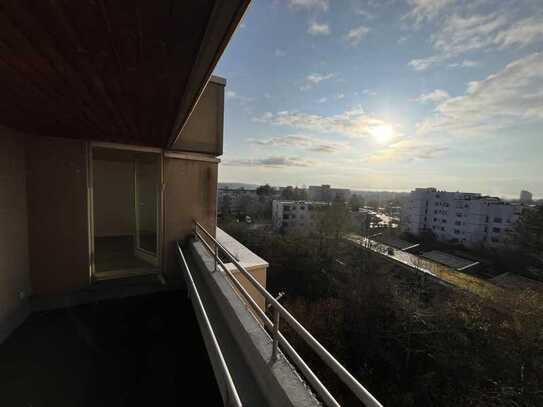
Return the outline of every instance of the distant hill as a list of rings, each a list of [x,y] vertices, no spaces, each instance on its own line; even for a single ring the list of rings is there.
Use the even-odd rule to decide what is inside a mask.
[[[241,189],[239,188],[250,189],[255,189],[260,185],[256,184],[252,184],[236,182],[219,182],[218,184],[218,188]]]

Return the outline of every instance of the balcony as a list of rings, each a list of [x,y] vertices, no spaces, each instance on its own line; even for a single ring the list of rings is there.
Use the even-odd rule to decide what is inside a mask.
[[[7,406],[92,406],[183,405],[185,400],[199,399],[203,405],[221,405],[221,397],[192,307],[185,294],[178,290],[164,291],[158,282],[147,282],[138,286],[161,290],[152,294],[105,300],[77,306],[33,313],[0,347],[0,404]]]

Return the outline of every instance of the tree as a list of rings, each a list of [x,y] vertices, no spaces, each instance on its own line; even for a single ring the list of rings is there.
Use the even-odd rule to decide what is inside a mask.
[[[524,252],[539,253],[543,252],[543,206],[540,206],[535,209],[524,209],[519,219],[516,224],[512,233],[513,242]]]
[[[359,208],[363,206],[363,201],[359,196],[355,194],[356,195],[352,195],[349,202],[350,207],[353,212],[357,212],[359,209]]]
[[[272,195],[274,191],[273,189],[269,184],[265,184],[256,188],[256,192],[258,196],[268,196]]]

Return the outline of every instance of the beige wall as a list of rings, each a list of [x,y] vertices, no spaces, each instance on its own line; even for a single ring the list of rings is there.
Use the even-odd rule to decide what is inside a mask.
[[[13,132],[0,126],[0,324],[17,310],[20,303],[19,295],[22,291],[26,295],[30,294],[28,253],[28,232],[26,194],[25,160],[24,145],[24,136]]]
[[[125,161],[117,161],[93,160],[94,186],[93,192],[94,202],[94,211],[95,233],[95,237],[110,236],[133,235],[135,231],[134,188],[134,171],[133,162]]]
[[[179,150],[212,154],[216,156],[222,155],[223,149],[223,127],[224,105],[224,82],[210,80],[196,106],[173,148],[175,150]]]
[[[266,301],[264,297],[244,275],[232,264],[228,265],[229,269],[245,289],[251,297],[264,312],[266,311],[265,306]],[[259,267],[254,267],[248,270],[251,275],[266,289],[267,273],[267,266],[257,266]],[[240,293],[238,294],[243,298],[245,297]]]
[[[217,163],[173,158],[165,158],[164,169],[165,190],[164,195],[164,269],[167,274],[172,274],[178,272],[175,244],[176,240],[184,240],[188,238],[191,232],[193,219],[197,219],[210,231],[215,231],[216,223],[217,167]]]
[[[86,141],[59,138],[37,137],[28,137],[26,153],[30,262],[30,274],[33,293],[39,296],[62,293],[87,286],[89,282],[89,273],[87,191],[87,145]]]

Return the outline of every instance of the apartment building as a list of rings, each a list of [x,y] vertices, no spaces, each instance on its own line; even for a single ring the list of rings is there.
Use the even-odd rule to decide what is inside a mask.
[[[274,230],[289,230],[307,228],[312,227],[319,209],[330,205],[326,202],[306,201],[290,201],[274,200],[272,203],[272,222]]]
[[[281,332],[286,323],[366,406],[381,406],[266,289],[267,263],[217,228],[217,177],[222,153],[225,80],[211,74],[251,1],[244,0],[104,2],[75,0],[68,2],[5,2],[1,8],[2,24],[0,116],[0,367],[0,405],[178,405],[194,399],[196,405],[259,406],[338,406],[337,401]],[[273,322],[263,310],[265,305],[274,314]],[[207,396],[212,392],[218,396],[212,403]],[[123,327],[135,326],[129,335]]]
[[[507,243],[511,231],[522,211],[523,206],[506,202],[498,198],[483,196],[478,193],[472,193],[440,191],[435,188],[418,188],[411,192],[406,205],[402,212],[401,224],[404,230],[415,235],[419,235],[426,231],[432,232],[438,240],[460,243],[468,247],[482,245],[490,247],[498,247]]]
[[[331,202],[337,199],[345,201],[349,200],[351,193],[350,189],[337,188],[333,188],[329,185],[324,184],[320,186],[309,186],[307,192],[307,196],[309,201],[320,202]]]
[[[233,214],[238,214],[245,201],[249,200],[257,199],[258,197],[255,189],[235,188],[231,188],[225,187],[218,189],[218,208],[219,214],[226,212]]]
[[[526,204],[532,203],[533,201],[533,196],[531,192],[524,190],[523,189],[520,193],[520,202]]]

